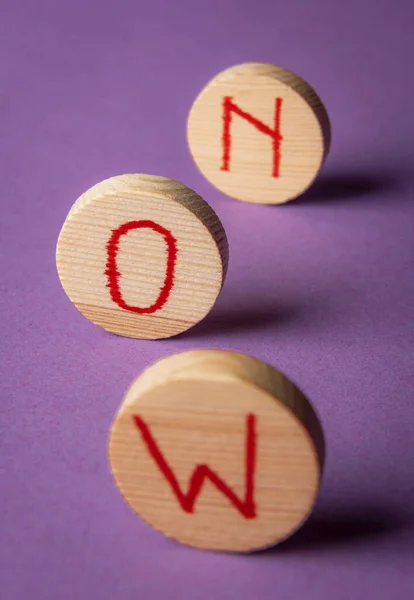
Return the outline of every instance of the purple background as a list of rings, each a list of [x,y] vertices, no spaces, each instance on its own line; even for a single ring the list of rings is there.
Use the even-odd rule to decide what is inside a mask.
[[[217,599],[412,599],[414,595],[414,415],[413,407],[414,85],[412,76],[414,4],[408,0],[279,0],[87,1],[3,0],[0,17],[1,338],[0,395],[0,597],[5,600]],[[296,537],[273,551],[250,556],[222,555],[192,550],[167,540],[137,518],[121,498],[111,479],[106,458],[107,432],[127,387],[142,369],[160,357],[190,348],[218,346],[251,353],[278,367],[295,380],[316,405],[326,430],[329,456],[322,491],[313,517]],[[154,342],[125,339],[107,333],[82,318],[64,294],[55,271],[55,242],[69,208],[83,191],[105,177],[128,172],[148,172],[177,178],[196,190],[214,206],[227,230],[232,254],[228,278],[216,308],[202,324],[175,339]],[[219,70],[244,61],[274,62],[298,72],[314,86],[329,108],[333,125],[333,150],[317,183],[304,199],[283,207],[251,206],[229,199],[211,187],[197,171],[188,152],[185,135],[186,116],[197,93]]]

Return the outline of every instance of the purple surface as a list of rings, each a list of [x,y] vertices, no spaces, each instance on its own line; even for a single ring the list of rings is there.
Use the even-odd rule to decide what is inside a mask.
[[[0,11],[0,138],[1,214],[0,595],[2,600],[137,599],[221,600],[226,598],[367,600],[412,599],[414,595],[414,430],[413,391],[414,85],[412,75],[414,4],[408,0],[223,1],[88,1],[3,0]],[[160,357],[189,348],[218,346],[251,353],[278,367],[295,380],[316,405],[326,430],[328,457],[322,492],[313,518],[294,539],[274,551],[250,556],[221,555],[190,550],[165,539],[134,515],[115,489],[107,466],[106,446],[109,427],[129,383],[142,369]],[[196,190],[214,206],[227,230],[231,252],[229,275],[220,300],[207,320],[189,333],[164,342],[135,341],[110,335],[85,320],[66,298],[55,272],[55,242],[70,205],[83,191],[101,179],[124,172],[148,172],[177,178]],[[249,206],[227,198],[210,186],[196,170],[186,146],[185,123],[190,104],[208,79],[231,64],[252,60],[278,63],[301,74],[317,89],[330,111],[333,125],[333,149],[317,185],[302,200],[283,207]]]

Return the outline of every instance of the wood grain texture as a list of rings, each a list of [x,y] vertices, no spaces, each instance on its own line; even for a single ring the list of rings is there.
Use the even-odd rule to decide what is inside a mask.
[[[181,183],[163,177],[144,175],[124,175],[111,178],[95,185],[78,199],[69,212],[58,239],[56,257],[58,274],[66,294],[82,314],[96,324],[111,332],[128,337],[152,339],[166,338],[187,330],[205,317],[213,306],[222,288],[228,264],[228,247],[225,232],[217,216],[209,205],[193,191]]]
[[[224,350],[196,350],[170,356],[149,367],[130,387],[112,425],[109,442],[109,459],[114,479],[127,502],[144,520],[166,535],[190,546],[213,550],[246,552],[274,545],[290,536],[306,519],[312,510],[319,488],[324,460],[324,438],[319,420],[308,400],[286,377],[268,365],[250,356]],[[144,424],[176,480],[177,492],[161,467],[142,430]],[[191,497],[200,469],[204,474],[203,482]],[[214,473],[231,491],[224,492],[214,479]],[[254,418],[254,449],[248,435]],[[211,470],[213,478],[209,477],[203,464]],[[248,497],[248,485],[252,485],[250,501]]]
[[[243,201],[266,204],[280,204],[296,198],[309,187],[317,175],[329,151],[331,132],[328,114],[316,92],[300,77],[288,70],[270,64],[248,63],[232,67],[220,73],[210,81],[195,100],[188,117],[187,134],[190,151],[199,169],[212,184],[229,196]]]

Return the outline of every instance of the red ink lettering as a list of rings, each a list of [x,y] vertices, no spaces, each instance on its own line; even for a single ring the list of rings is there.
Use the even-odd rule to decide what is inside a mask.
[[[107,244],[107,260],[105,273],[108,281],[107,286],[109,289],[112,300],[120,307],[129,311],[141,314],[150,314],[155,312],[162,308],[166,303],[168,299],[174,283],[174,275],[177,253],[177,243],[171,232],[158,224],[150,220],[141,220],[139,221],[131,221],[123,224],[113,231],[111,236]],[[117,267],[117,256],[119,249],[120,238],[131,230],[148,228],[163,236],[166,243],[167,253],[167,262],[165,279],[155,303],[147,307],[141,307],[131,306],[126,303],[122,296],[119,279],[121,275]]]
[[[245,497],[242,501],[225,482],[206,464],[196,465],[190,479],[187,493],[183,492],[172,469],[163,455],[148,426],[140,416],[133,416],[134,421],[149,452],[160,470],[168,482],[182,509],[188,513],[194,513],[195,502],[201,491],[205,479],[209,479],[216,487],[246,519],[256,518],[256,508],[254,500],[254,475],[256,463],[256,416],[250,413],[246,418],[245,470]]]
[[[282,103],[282,98],[276,98],[275,105],[274,129],[272,129],[265,124],[248,113],[239,108],[233,101],[232,97],[228,96],[223,98],[223,125],[222,144],[223,150],[221,171],[230,171],[230,157],[232,140],[230,131],[231,127],[232,113],[235,113],[256,127],[261,132],[271,137],[273,141],[273,170],[272,175],[276,178],[280,176],[281,144],[283,137],[280,132],[281,113]]]

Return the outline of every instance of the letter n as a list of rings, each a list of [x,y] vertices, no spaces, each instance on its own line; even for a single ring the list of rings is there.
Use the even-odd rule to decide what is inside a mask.
[[[254,117],[249,113],[242,110],[234,103],[232,97],[227,96],[223,98],[223,126],[222,145],[223,149],[221,170],[226,171],[230,171],[230,159],[232,142],[231,131],[232,113],[237,114],[255,127],[256,129],[272,138],[273,156],[273,168],[272,175],[276,178],[280,176],[281,144],[282,137],[280,131],[281,112],[282,104],[282,98],[276,98],[275,103],[274,127],[273,129]]]

